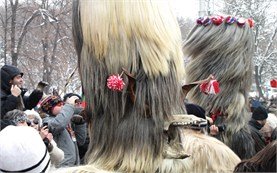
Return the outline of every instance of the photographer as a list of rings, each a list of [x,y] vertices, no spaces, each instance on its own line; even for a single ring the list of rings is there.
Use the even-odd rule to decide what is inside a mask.
[[[1,119],[8,112],[12,110],[17,109],[21,110],[30,109],[34,108],[42,97],[43,96],[43,92],[42,91],[37,89],[32,92],[29,97],[23,95],[27,92],[27,89],[22,88],[23,84],[23,77],[22,79],[23,74],[17,67],[10,65],[4,65],[1,69]]]
[[[67,101],[66,104],[57,96],[52,95],[45,98],[41,103],[41,110],[48,115],[43,119],[43,123],[48,123],[47,125],[49,130],[53,135],[54,140],[57,142],[57,146],[64,152],[64,159],[58,167],[68,167],[80,164],[78,148],[77,145],[76,136],[80,136],[74,133],[77,133],[81,131],[86,131],[86,126],[83,122],[81,124],[79,120],[74,129],[71,128],[71,122],[74,115],[79,113],[79,109],[75,108],[75,101],[79,98],[75,96],[71,96]]]
[[[68,102],[68,99],[73,96],[77,96],[79,99],[75,100],[75,108],[80,110],[78,111],[79,113],[74,115],[72,119],[70,120],[72,121],[71,125],[72,129],[74,129],[76,135],[78,150],[79,151],[80,163],[83,164],[84,162],[84,158],[86,151],[87,153],[89,142],[89,137],[87,131],[87,125],[84,121],[84,116],[83,118],[82,113],[84,113],[82,110],[84,109],[82,103],[82,99],[80,95],[73,93],[68,93],[64,95],[63,100],[65,103]],[[79,125],[77,124],[84,124],[86,125],[86,129],[82,128],[77,128],[75,127]],[[81,130],[82,131],[77,131],[77,130]]]
[[[49,131],[47,126],[43,126],[40,130],[39,133],[41,137],[43,140],[44,144],[45,144],[50,155],[51,164],[55,166],[56,168],[59,165],[64,158],[64,152],[59,148],[58,148],[56,143],[53,138],[53,136]]]

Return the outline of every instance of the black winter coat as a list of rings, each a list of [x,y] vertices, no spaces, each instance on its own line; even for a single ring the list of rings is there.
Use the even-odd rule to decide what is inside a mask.
[[[23,74],[17,67],[9,65],[4,65],[1,69],[1,120],[7,112],[18,108],[21,103],[22,105],[20,97],[24,98],[23,99],[23,102],[25,109],[30,109],[34,108],[42,97],[43,96],[43,92],[38,90],[34,90],[30,95],[29,97],[23,95],[26,93],[27,89],[22,89],[21,96],[16,97],[12,95],[10,90],[11,86],[9,82],[12,79],[17,75],[21,74],[23,77]]]
[[[263,149],[266,145],[266,143],[265,139],[262,135],[260,131],[259,131],[263,126],[256,121],[257,120],[251,119],[249,122],[250,129],[253,140],[254,138],[255,144],[255,148],[256,152],[258,152]]]

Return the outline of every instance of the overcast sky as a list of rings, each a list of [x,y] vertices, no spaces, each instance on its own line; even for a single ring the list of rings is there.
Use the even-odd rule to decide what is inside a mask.
[[[197,18],[198,16],[198,11],[199,9],[198,4],[198,0],[171,0],[172,5],[173,9],[176,13],[177,16],[188,17],[193,18]]]

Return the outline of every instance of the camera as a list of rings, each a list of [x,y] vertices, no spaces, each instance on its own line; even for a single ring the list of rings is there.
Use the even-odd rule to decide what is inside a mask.
[[[219,125],[218,128],[219,132],[224,132],[226,128],[226,126],[224,125]]]
[[[43,122],[42,127],[47,126],[48,128],[48,122]]]

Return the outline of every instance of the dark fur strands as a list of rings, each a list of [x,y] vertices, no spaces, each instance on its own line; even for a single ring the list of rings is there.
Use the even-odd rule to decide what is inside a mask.
[[[87,106],[86,110],[90,116],[89,127],[89,133],[91,141],[87,154],[87,167],[94,166],[100,169],[111,171],[134,172],[156,172],[162,164],[163,136],[164,121],[170,119],[173,114],[181,114],[185,112],[182,107],[182,103],[180,99],[181,91],[180,83],[183,73],[183,66],[180,31],[176,20],[164,5],[160,5],[160,1],[100,1],[79,1],[75,4],[73,25],[76,48],[79,56],[79,70],[86,98]],[[108,76],[122,73],[122,68],[124,68],[135,77],[135,102],[131,102],[127,87],[121,92],[109,90],[106,85]],[[128,87],[128,78],[123,74],[124,81]]]
[[[211,74],[213,74],[220,84],[221,92],[214,96],[208,96],[199,92],[199,88],[195,88],[189,92],[187,98],[191,101],[205,108],[208,112],[221,111],[225,118],[224,122],[227,127],[227,131],[224,135],[224,142],[228,145],[233,147],[242,148],[246,151],[250,149],[249,146],[253,146],[252,140],[243,142],[235,141],[235,139],[240,139],[240,136],[245,136],[250,134],[247,124],[250,116],[248,109],[247,100],[249,90],[252,83],[252,60],[254,44],[254,37],[252,32],[248,25],[242,28],[241,28],[234,24],[230,25],[223,23],[218,26],[212,24],[205,27],[197,25],[191,31],[184,45],[184,51],[186,55],[190,60],[186,67],[186,79],[187,83],[197,81],[206,78]],[[247,153],[236,153],[242,158],[250,157]],[[233,137],[233,135],[240,135],[237,137]]]
[[[269,143],[263,150],[259,151],[256,155],[251,158],[246,160],[242,160],[236,167],[234,171],[235,172],[277,172],[276,161],[276,155],[277,145],[277,141],[272,141],[274,142]]]

